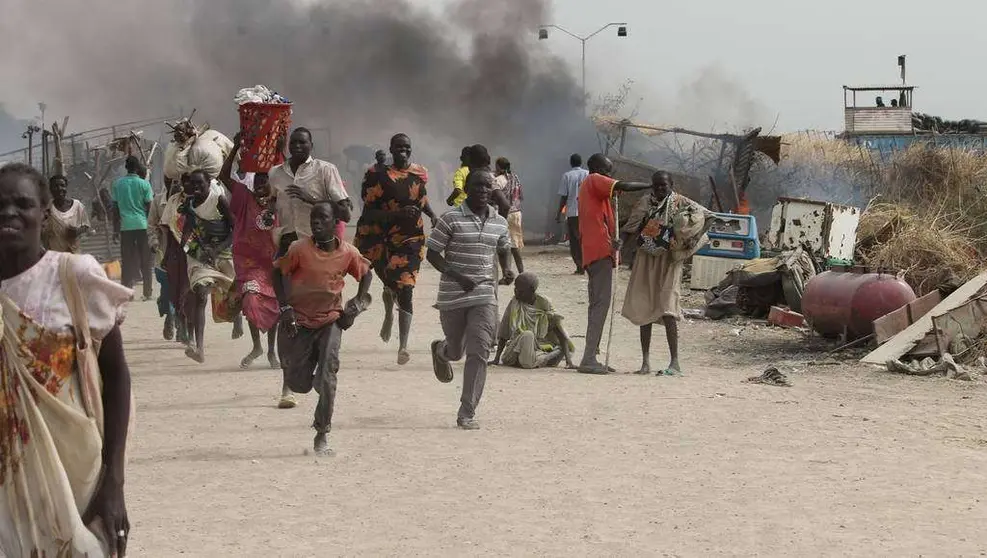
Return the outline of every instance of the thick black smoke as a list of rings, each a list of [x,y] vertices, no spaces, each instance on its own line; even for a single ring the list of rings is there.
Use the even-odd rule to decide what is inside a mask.
[[[594,131],[584,115],[578,86],[563,63],[537,47],[537,25],[549,20],[549,0],[454,0],[439,13],[411,0],[326,0],[301,4],[282,0],[134,0],[122,3],[109,0],[38,2],[14,0],[0,27],[7,39],[42,45],[42,65],[10,50],[0,54],[0,61],[23,76],[7,103],[29,108],[37,97],[45,100],[53,110],[71,114],[74,129],[87,124],[99,125],[198,109],[195,118],[231,135],[238,123],[232,97],[241,87],[264,83],[295,101],[294,123],[316,129],[317,151],[338,161],[344,148],[353,144],[384,144],[394,132],[407,132],[414,139],[416,157],[432,169],[434,182],[447,180],[443,169],[455,165],[461,145],[484,142],[495,156],[509,156],[526,186],[526,215],[529,227],[539,229],[548,205],[554,205],[557,182],[571,152],[587,152],[596,146]],[[432,189],[434,199],[442,190],[436,183]]]

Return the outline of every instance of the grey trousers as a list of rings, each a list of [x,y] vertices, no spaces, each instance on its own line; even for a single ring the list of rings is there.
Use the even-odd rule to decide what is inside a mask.
[[[299,326],[294,336],[288,336],[283,325],[279,326],[278,337],[278,349],[283,371],[284,384],[293,392],[302,394],[309,393],[314,388],[319,397],[314,415],[313,428],[320,432],[330,432],[337,384],[337,375],[339,368],[339,352],[343,330],[334,323],[315,329],[311,329]]]
[[[491,304],[458,309],[440,311],[440,321],[445,335],[445,339],[439,349],[441,355],[449,361],[457,361],[466,356],[460,408],[458,412],[458,419],[472,419],[482,396],[486,378],[487,364],[494,341],[497,324],[497,305]]]
[[[595,360],[599,352],[599,348],[610,307],[612,297],[613,277],[613,261],[608,258],[593,262],[587,267],[588,279],[588,317],[586,335],[586,344],[583,359],[584,363]]]

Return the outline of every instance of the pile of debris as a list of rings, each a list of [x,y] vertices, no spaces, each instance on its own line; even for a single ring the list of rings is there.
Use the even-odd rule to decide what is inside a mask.
[[[801,312],[801,297],[807,283],[817,272],[812,258],[802,247],[780,253],[777,257],[755,259],[729,272],[724,280],[706,293],[705,317],[716,320],[736,316],[744,316],[757,319],[769,318],[773,307],[786,306],[796,312]]]
[[[891,371],[916,375],[940,374],[959,379],[972,379],[970,370],[964,370],[963,365],[982,369],[987,351],[987,271],[966,283],[936,304],[931,304],[940,298],[938,291],[929,294],[915,302],[876,321],[875,326],[879,347],[864,357],[860,362],[885,366]]]

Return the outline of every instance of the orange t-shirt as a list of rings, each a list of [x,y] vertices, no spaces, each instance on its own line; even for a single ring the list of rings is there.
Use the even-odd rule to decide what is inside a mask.
[[[328,252],[319,249],[311,238],[304,238],[291,243],[286,255],[279,260],[278,264],[283,274],[290,278],[290,291],[288,295],[288,303],[293,307],[298,325],[312,329],[318,328],[334,322],[343,310],[342,293],[345,286],[345,276],[349,275],[360,281],[370,269],[370,264],[353,245],[341,240],[335,250]]]
[[[595,173],[589,175],[581,184],[578,197],[579,227],[580,241],[582,248],[583,267],[587,267],[591,264],[602,259],[612,258],[613,253],[611,240],[615,233],[616,227],[611,199],[614,185],[617,181],[609,177]]]

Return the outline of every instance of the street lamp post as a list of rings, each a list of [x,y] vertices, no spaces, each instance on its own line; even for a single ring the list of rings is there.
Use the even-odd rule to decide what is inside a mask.
[[[585,102],[587,92],[586,89],[586,42],[602,32],[612,27],[617,27],[617,36],[622,38],[627,36],[627,23],[614,22],[607,24],[596,31],[586,36],[580,36],[558,25],[543,25],[539,27],[539,40],[547,40],[549,35],[548,30],[552,28],[556,29],[580,41],[582,49],[582,82],[583,98]]]

